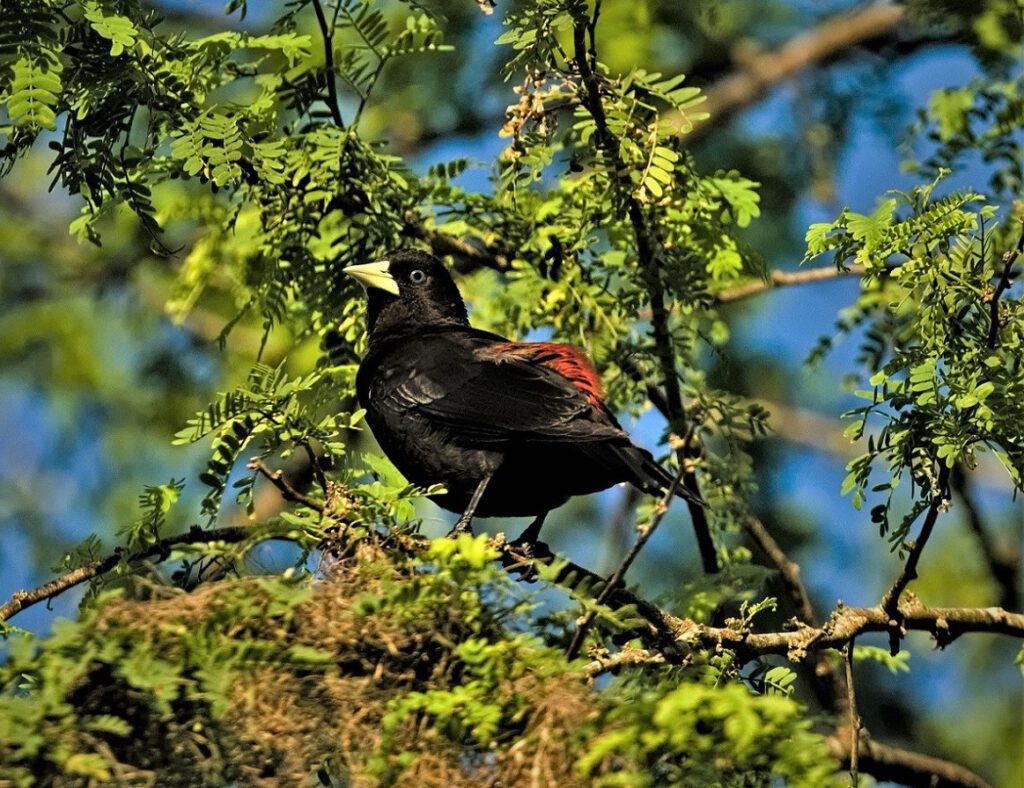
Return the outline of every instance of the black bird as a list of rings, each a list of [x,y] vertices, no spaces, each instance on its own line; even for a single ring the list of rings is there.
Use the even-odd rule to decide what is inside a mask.
[[[410,482],[420,485],[442,483],[448,492],[432,497],[442,508],[462,514],[452,533],[469,530],[472,516],[535,516],[518,541],[535,543],[546,514],[575,495],[592,493],[626,481],[646,493],[660,494],[673,483],[671,476],[644,450],[634,445],[603,402],[599,378],[582,351],[570,345],[542,342],[515,342],[470,326],[462,296],[441,261],[421,251],[401,250],[378,262],[349,266],[343,270],[365,286],[368,300],[369,347],[356,378],[358,398],[372,431],[387,456]]]

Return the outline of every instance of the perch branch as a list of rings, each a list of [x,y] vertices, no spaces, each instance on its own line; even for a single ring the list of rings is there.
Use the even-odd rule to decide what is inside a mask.
[[[660,610],[656,621],[651,624],[668,630],[673,638],[674,654],[657,649],[648,652],[648,657],[660,652],[668,661],[674,661],[696,650],[725,648],[734,651],[742,662],[768,655],[784,655],[792,661],[803,661],[811,651],[842,648],[853,639],[868,633],[889,632],[892,628],[892,617],[879,606],[867,608],[842,606],[836,609],[821,627],[801,626],[792,631],[753,633],[727,627],[713,627],[677,617]],[[1001,634],[1024,639],[1024,614],[1011,612],[1001,608],[930,608],[904,602],[898,610],[901,620],[900,634],[910,631],[927,632],[934,637],[939,647],[944,647],[965,633],[984,633]],[[640,609],[641,614],[647,616],[646,610]]]

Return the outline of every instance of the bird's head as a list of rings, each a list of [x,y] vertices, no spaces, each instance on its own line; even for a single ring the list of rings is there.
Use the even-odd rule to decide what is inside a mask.
[[[412,332],[424,328],[449,325],[468,326],[468,317],[463,300],[451,276],[441,262],[430,254],[415,250],[398,250],[377,262],[348,266],[342,270],[360,282],[366,290],[368,303],[368,326],[371,336]]]

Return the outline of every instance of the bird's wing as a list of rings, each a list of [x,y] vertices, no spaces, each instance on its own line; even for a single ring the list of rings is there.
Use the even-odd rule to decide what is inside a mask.
[[[629,438],[602,407],[593,407],[589,392],[580,388],[564,375],[544,364],[529,360],[522,354],[503,352],[499,344],[483,332],[459,332],[451,335],[423,336],[416,344],[414,353],[403,352],[388,359],[389,380],[378,385],[373,395],[379,407],[398,412],[414,409],[440,427],[449,429],[463,441],[485,444],[514,440],[534,441],[559,440],[595,441]]]

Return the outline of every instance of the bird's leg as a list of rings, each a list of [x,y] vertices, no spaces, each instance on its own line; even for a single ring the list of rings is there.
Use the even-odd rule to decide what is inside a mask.
[[[476,488],[470,500],[466,509],[448,535],[451,536],[456,536],[462,533],[468,533],[472,534],[471,520],[487,487],[491,479],[490,474],[481,479]]]
[[[513,544],[516,545],[529,546],[538,543],[540,532],[548,512],[543,512],[523,531]]]

